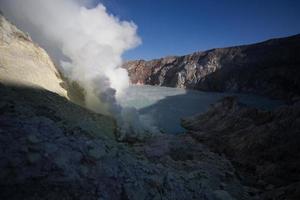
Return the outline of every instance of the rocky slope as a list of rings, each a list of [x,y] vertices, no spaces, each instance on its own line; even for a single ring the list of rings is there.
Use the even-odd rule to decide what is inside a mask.
[[[281,107],[273,111],[264,111],[253,108],[250,108],[238,103],[235,97],[228,97],[212,106],[207,113],[196,116],[183,120],[182,124],[189,130],[188,134],[201,143],[206,144],[215,152],[223,154],[232,161],[233,164],[246,184],[254,186],[262,190],[261,199],[300,199],[300,106],[300,102],[295,102],[293,105]]]
[[[176,56],[147,61],[141,60],[126,62],[123,67],[128,70],[132,83],[137,84],[145,84],[196,89],[200,90],[213,91],[247,92],[283,99],[290,99],[300,97],[300,35],[296,35],[291,37],[271,40],[257,44],[225,48],[214,49],[202,52],[198,52],[184,56]]]
[[[10,84],[34,87],[40,87],[45,89],[59,94],[66,97],[68,92],[62,87],[63,82],[60,77],[59,73],[55,67],[52,61],[44,49],[40,48],[38,45],[33,42],[29,36],[21,31],[13,25],[7,21],[4,17],[0,15],[0,82],[4,84]]]
[[[188,135],[177,136],[161,135],[149,139],[143,142],[128,143],[121,143],[115,140],[116,128],[115,122],[112,118],[93,113],[69,101],[66,97],[66,92],[61,86],[62,81],[45,51],[32,42],[28,36],[17,29],[1,17],[1,35],[0,58],[1,63],[0,88],[0,199],[129,199],[137,200],[144,199],[203,199],[212,200],[235,199],[251,199],[247,189],[243,186],[230,162],[224,156],[213,153],[205,146],[200,144],[194,139]]]
[[[90,112],[70,102],[56,94],[48,91],[21,87],[9,87],[0,85],[0,169],[0,199],[137,199],[209,199],[213,200],[222,199],[249,199],[249,195],[238,179],[230,162],[224,157],[209,151],[205,146],[201,145],[189,136],[160,136],[142,143],[131,145],[124,143],[119,143],[110,137],[113,132],[113,124],[108,118]]]

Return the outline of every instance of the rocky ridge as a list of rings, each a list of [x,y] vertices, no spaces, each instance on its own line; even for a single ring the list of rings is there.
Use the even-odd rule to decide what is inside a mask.
[[[219,48],[201,52],[196,52],[192,54],[184,56],[173,56],[147,61],[143,60],[129,61],[122,66],[127,69],[132,83],[137,84],[144,84],[184,88],[194,89],[208,91],[240,92],[251,93],[268,96],[273,98],[288,99],[299,98],[300,94],[300,84],[299,80],[300,70],[300,35],[296,35],[290,37],[270,40],[260,43],[255,44],[225,48]]]
[[[245,184],[254,186],[262,190],[261,199],[300,199],[300,168],[300,102],[298,101],[291,105],[281,107],[272,111],[265,111],[251,108],[239,103],[235,97],[227,97],[215,104],[205,113],[182,120],[183,126],[188,129],[188,134],[199,142],[208,145],[210,149],[217,153],[224,154],[233,164]]]

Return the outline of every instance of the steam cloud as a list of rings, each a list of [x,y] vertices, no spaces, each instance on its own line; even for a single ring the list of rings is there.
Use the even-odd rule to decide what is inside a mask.
[[[38,41],[45,44],[46,49],[60,62],[64,75],[70,79],[77,82],[85,91],[85,101],[86,107],[96,112],[115,116],[118,120],[120,126],[126,131],[141,132],[139,117],[136,111],[131,109],[125,109],[118,105],[116,97],[120,97],[125,88],[129,86],[129,78],[126,70],[121,68],[122,60],[122,54],[127,50],[135,47],[142,42],[136,33],[137,27],[133,22],[121,21],[112,15],[107,13],[106,9],[101,3],[93,8],[89,8],[91,1],[87,0],[20,0],[0,0],[0,5],[4,13],[22,28],[30,33]],[[61,53],[57,53],[58,48]]]

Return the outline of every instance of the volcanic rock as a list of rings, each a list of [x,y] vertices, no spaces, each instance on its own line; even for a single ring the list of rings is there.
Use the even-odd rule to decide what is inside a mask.
[[[188,134],[195,139],[203,144],[208,145],[210,149],[217,153],[224,154],[233,164],[242,178],[244,184],[253,186],[261,189],[263,194],[261,195],[262,199],[300,199],[300,193],[299,187],[300,173],[300,102],[297,102],[292,105],[283,106],[273,111],[266,111],[248,107],[239,103],[235,97],[227,97],[212,106],[206,113],[184,119],[182,122],[183,126],[188,130]]]
[[[256,44],[214,49],[202,52],[197,52],[183,56],[173,56],[147,61],[143,60],[131,61],[124,63],[123,67],[127,69],[132,83],[184,88],[208,91],[241,92],[258,94],[280,99],[289,100],[300,96],[300,35],[296,35],[290,37],[270,40]]]

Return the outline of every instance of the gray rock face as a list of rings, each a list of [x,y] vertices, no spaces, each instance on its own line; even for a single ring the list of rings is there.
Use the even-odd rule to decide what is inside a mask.
[[[187,135],[179,136],[158,136],[141,143],[136,143],[132,145],[117,142],[111,135],[113,131],[113,123],[109,118],[92,113],[68,101],[56,94],[46,91],[29,88],[9,87],[1,85],[0,90],[0,188],[0,199],[139,199],[223,199],[223,195],[238,199],[249,199],[248,194],[236,176],[235,171],[230,162],[223,157],[211,152],[205,147]]]
[[[218,152],[224,154],[230,159],[240,175],[244,178],[244,183],[254,186],[262,190],[261,199],[300,199],[299,181],[300,173],[300,153],[299,149],[300,139],[300,102],[295,102],[293,105],[281,107],[273,111],[264,111],[247,107],[238,103],[234,97],[228,97],[212,106],[208,112],[204,114],[185,119],[182,124],[189,130],[187,133],[200,142],[209,146],[214,152]]]
[[[283,99],[290,99],[300,95],[300,35],[296,35],[291,37],[275,39],[256,44],[226,48],[214,49],[202,52],[196,52],[190,55],[169,57],[148,61],[140,60],[126,62],[123,67],[128,70],[132,83],[137,84],[145,84],[195,89],[199,90],[214,91],[247,92]]]

